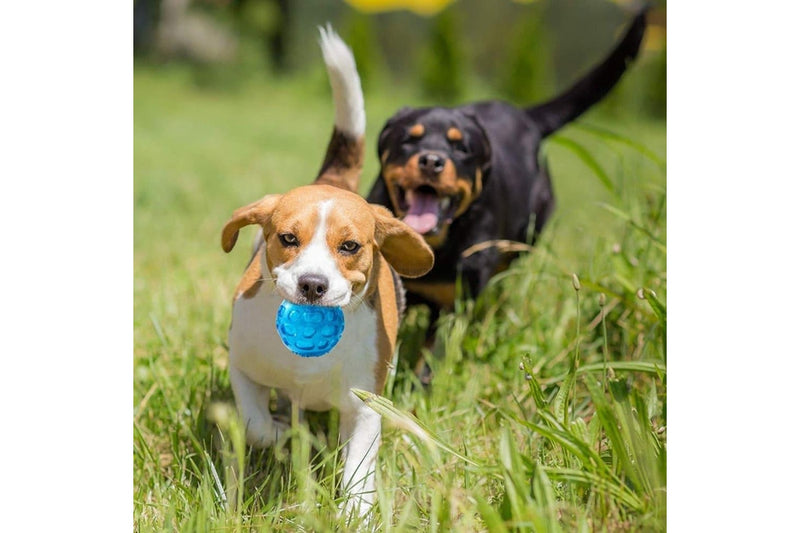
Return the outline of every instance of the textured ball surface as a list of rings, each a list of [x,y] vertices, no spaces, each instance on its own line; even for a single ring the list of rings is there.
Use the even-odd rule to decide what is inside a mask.
[[[331,351],[341,338],[344,328],[344,316],[341,308],[310,305],[300,305],[284,300],[279,307],[276,318],[276,327],[283,343],[291,351],[303,357],[319,357]]]

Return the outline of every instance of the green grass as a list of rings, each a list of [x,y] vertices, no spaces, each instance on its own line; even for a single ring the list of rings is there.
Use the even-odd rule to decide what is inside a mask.
[[[416,354],[426,314],[411,309],[401,333],[401,361],[382,398],[363,397],[384,416],[384,437],[379,459],[378,504],[368,524],[382,531],[585,531],[666,530],[666,288],[665,125],[633,119],[612,120],[593,112],[549,141],[546,147],[558,200],[556,213],[536,248],[495,279],[476,303],[462,303],[456,313],[444,317],[435,354],[427,354],[437,376],[429,395],[415,387],[406,362]],[[134,100],[134,522],[136,531],[339,531],[348,528],[337,514],[339,465],[335,432],[323,430],[336,424],[335,414],[322,414],[295,428],[289,443],[261,452],[244,447],[227,377],[226,342],[232,292],[249,254],[245,245],[226,255],[219,246],[220,229],[234,208],[267,194],[310,182],[319,167],[334,115],[323,75],[292,81],[254,79],[230,93],[195,89],[185,71],[136,68]],[[410,92],[385,87],[367,94],[368,154],[362,193],[378,173],[374,145],[381,124],[400,105],[418,103]]]

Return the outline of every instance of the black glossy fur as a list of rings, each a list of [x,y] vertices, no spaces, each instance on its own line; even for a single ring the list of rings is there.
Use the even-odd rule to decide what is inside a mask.
[[[402,219],[413,213],[429,212],[435,201],[439,207],[433,211],[438,224],[430,230],[417,216],[417,225],[435,252],[435,263],[431,272],[407,285],[409,304],[426,303],[437,317],[440,309],[450,307],[453,301],[448,288],[461,275],[466,289],[473,298],[484,288],[492,275],[506,267],[508,259],[493,246],[464,258],[463,252],[475,244],[497,239],[530,242],[541,230],[554,209],[554,197],[547,165],[539,161],[539,148],[543,139],[577,117],[605,96],[618,81],[638,52],[645,28],[645,10],[632,21],[623,38],[607,58],[565,92],[548,102],[522,109],[500,101],[487,101],[454,107],[403,108],[387,121],[379,137],[378,154],[381,159],[381,173],[368,196],[368,201],[386,206]],[[416,209],[411,204],[423,199]]]

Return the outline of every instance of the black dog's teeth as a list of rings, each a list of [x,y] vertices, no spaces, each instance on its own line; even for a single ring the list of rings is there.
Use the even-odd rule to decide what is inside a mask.
[[[440,213],[447,222],[451,222],[458,207],[460,205],[461,197],[459,194],[454,196],[446,196],[441,198],[439,202]]]

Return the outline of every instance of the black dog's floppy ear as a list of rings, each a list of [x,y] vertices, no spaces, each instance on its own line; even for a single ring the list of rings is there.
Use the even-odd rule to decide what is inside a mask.
[[[221,244],[223,249],[226,253],[232,250],[238,238],[239,229],[248,225],[257,224],[263,226],[268,222],[271,215],[281,196],[277,194],[268,195],[257,201],[235,210],[231,218],[225,225],[222,232]]]
[[[468,112],[464,114],[474,125],[479,134],[479,142],[478,142],[480,153],[482,158],[481,169],[485,175],[491,167],[492,150],[488,135],[477,116]]]
[[[395,218],[389,210],[382,206],[374,204],[369,204],[376,221],[375,238],[381,253],[393,268],[403,277],[414,278],[424,275],[433,267],[434,256],[430,247],[418,233],[399,219]]]

